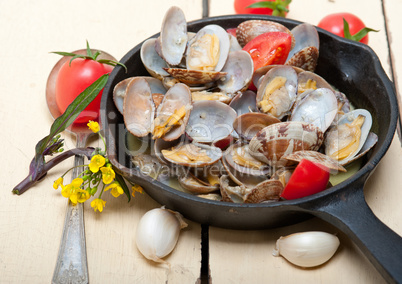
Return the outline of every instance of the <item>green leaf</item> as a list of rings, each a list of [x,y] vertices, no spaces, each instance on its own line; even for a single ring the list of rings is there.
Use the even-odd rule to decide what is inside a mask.
[[[285,17],[286,15],[285,13],[290,11],[286,8],[291,2],[293,0],[278,0],[274,1],[260,1],[252,4],[246,7],[247,8],[268,8],[273,10],[272,15],[277,16]]]
[[[344,30],[344,37],[348,39],[353,40],[358,42],[363,38],[370,32],[377,32],[380,30],[376,30],[369,28],[365,27],[355,34],[353,35],[351,35],[348,22],[343,18]]]
[[[79,95],[76,98],[67,108],[65,112],[53,122],[52,126],[51,126],[49,135],[40,140],[36,146],[36,154],[42,154],[48,144],[53,138],[55,136],[63,131],[74,122],[74,121],[78,116],[94,99],[104,87],[106,85],[109,75],[110,74],[104,74],[87,88]]]
[[[131,199],[131,195],[126,183],[125,182],[124,178],[119,174],[115,171],[115,178],[118,183],[119,183],[122,188],[128,199],[128,201],[129,203]]]

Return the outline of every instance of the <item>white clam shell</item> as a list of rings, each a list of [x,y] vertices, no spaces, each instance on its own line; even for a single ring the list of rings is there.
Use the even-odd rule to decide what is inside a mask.
[[[186,128],[186,132],[195,142],[214,143],[227,137],[233,132],[233,123],[237,115],[235,111],[230,106],[218,101],[198,101],[193,103],[193,108]]]
[[[208,25],[199,30],[195,36],[189,41],[187,49],[186,54],[187,69],[191,69],[188,64],[193,60],[192,46],[202,37],[206,34],[215,34],[219,39],[219,58],[217,64],[214,69],[214,71],[221,71],[221,70],[225,64],[228,57],[231,44],[230,43],[230,39],[228,33],[220,26],[214,24]]]
[[[167,11],[163,20],[161,29],[160,38],[161,50],[162,56],[167,63],[171,65],[179,65],[181,61],[187,45],[188,36],[187,31],[187,25],[185,16],[183,11],[179,7],[173,6]]]
[[[156,78],[161,79],[166,76],[170,76],[169,75],[163,68],[167,68],[168,66],[165,60],[159,56],[155,49],[155,45],[156,39],[152,38],[147,40],[143,43],[141,47],[140,54],[141,59],[144,66],[151,75]]]
[[[252,59],[249,53],[242,50],[230,52],[227,60],[221,71],[227,73],[224,77],[218,80],[217,85],[221,90],[227,93],[234,93],[240,91],[244,89],[248,86],[251,81],[254,71],[254,67]]]
[[[256,96],[257,103],[263,100],[267,86],[269,85],[269,83],[277,77],[283,77],[287,79],[284,86],[287,93],[280,93],[281,97],[272,98],[272,102],[276,104],[275,105],[276,113],[269,113],[280,119],[284,117],[284,116],[289,114],[291,109],[293,105],[296,100],[297,88],[297,74],[295,70],[290,66],[285,66],[281,65],[283,66],[278,66],[271,69],[266,73],[258,87],[257,98]],[[270,96],[273,97],[273,95]]]
[[[290,118],[291,121],[299,121],[304,122],[315,125],[320,128],[322,132],[326,131],[333,121],[337,113],[338,109],[338,103],[335,95],[331,89],[325,88],[319,88],[315,90],[311,90],[307,91],[299,96],[296,102]]]
[[[338,142],[334,139],[338,137],[337,132],[337,126],[348,123],[349,124],[354,120],[360,115],[364,116],[365,120],[361,128],[361,134],[359,142],[359,146],[357,147],[356,151],[352,152],[348,157],[340,161],[340,165],[345,165],[352,161],[357,154],[359,153],[366,141],[371,129],[372,123],[372,118],[370,112],[364,109],[356,109],[352,111],[343,115],[338,121],[336,126],[332,127],[328,131],[326,138],[324,142],[325,146],[325,152],[327,156],[334,152],[333,148]]]
[[[138,137],[143,137],[148,135],[152,130],[154,118],[155,108],[154,103],[152,97],[152,92],[150,87],[148,83],[144,78],[139,77],[131,80],[128,85],[126,89],[126,95],[124,99],[124,105],[123,110],[124,122],[129,132]]]

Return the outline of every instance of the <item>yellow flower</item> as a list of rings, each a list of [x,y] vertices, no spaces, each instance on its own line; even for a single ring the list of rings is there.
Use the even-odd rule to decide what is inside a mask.
[[[77,196],[77,201],[80,203],[84,203],[86,201],[90,198],[90,195],[88,191],[86,190],[84,190],[80,189],[79,191],[78,189]]]
[[[118,182],[115,182],[111,184],[105,188],[105,191],[109,190],[110,189],[111,189],[111,193],[114,197],[118,198],[117,197],[124,193],[123,189]]]
[[[113,181],[115,177],[115,173],[111,167],[103,167],[100,169],[102,173],[102,180],[104,184],[108,184],[112,182]]]
[[[138,185],[134,185],[132,188],[132,196],[135,197],[135,192],[138,192],[142,194],[143,193],[143,189],[142,187]]]
[[[98,172],[100,167],[102,167],[105,163],[105,159],[102,155],[96,154],[98,155],[94,155],[91,159],[89,166],[90,171],[94,172],[92,173],[96,173]]]
[[[98,123],[99,122],[95,122],[90,120],[89,121],[87,125],[91,131],[92,130],[95,134],[96,133],[100,131],[100,127]]]
[[[95,213],[97,211],[102,212],[104,207],[106,203],[106,201],[101,200],[103,199],[98,198],[96,199],[94,199],[91,203],[91,207],[94,208]]]
[[[60,177],[55,181],[54,180],[53,188],[57,190],[59,186],[63,189],[64,185],[63,184],[63,179],[64,178]]]
[[[83,179],[81,178],[75,178],[71,183],[62,188],[61,194],[65,197],[70,199],[70,200],[73,204],[77,204],[78,200],[82,198],[78,196],[81,194],[79,192],[83,190],[79,187],[82,185],[83,181]]]

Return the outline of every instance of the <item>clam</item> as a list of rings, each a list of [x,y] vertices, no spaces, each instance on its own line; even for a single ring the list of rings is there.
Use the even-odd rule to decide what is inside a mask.
[[[179,144],[169,149],[160,150],[163,156],[167,161],[173,164],[189,167],[202,167],[214,164],[222,157],[222,152],[219,148],[212,146],[199,143],[179,143]]]
[[[148,76],[144,76],[140,78],[142,78],[146,80],[150,87],[152,95],[153,100],[156,107],[158,106],[163,97],[166,92],[166,88],[163,85],[161,81],[153,77]],[[123,111],[124,97],[126,96],[126,91],[127,87],[130,82],[134,77],[130,77],[123,80],[118,83],[114,88],[113,95],[113,99],[116,107],[122,115]]]
[[[294,121],[290,121],[273,124],[266,127],[256,134],[256,136],[249,142],[249,152],[253,157],[274,167],[286,166],[288,161],[282,157],[297,151],[304,150],[310,150],[317,151],[321,145],[324,139],[323,132],[316,126],[302,122]]]
[[[253,74],[254,69],[253,65],[253,61],[249,53],[242,50],[230,52],[226,63],[223,67],[222,71],[226,73],[225,77],[218,80],[217,85],[220,90],[232,94],[247,89],[247,88],[251,81]]]
[[[292,36],[292,49],[295,44],[295,39],[293,35],[289,29],[283,25],[275,22],[264,20],[249,20],[243,22],[239,24],[236,30],[236,36],[239,44],[243,47],[250,41],[256,37],[264,33],[271,32],[283,32],[287,33]]]
[[[255,112],[257,111],[256,98],[256,93],[250,90],[246,90],[246,91],[238,93],[232,100],[229,104],[229,106],[233,108],[236,112],[238,116],[239,115],[250,112]]]
[[[252,81],[255,87],[256,85],[257,89],[264,76],[269,70],[275,67],[282,66],[280,65],[268,65],[257,69],[254,73],[253,76]],[[298,67],[292,66],[292,67],[295,71],[298,74],[304,71],[304,70]]]
[[[190,70],[181,68],[164,68],[164,70],[177,80],[188,85],[191,85],[196,86],[201,84],[205,84],[217,81],[219,79],[227,75],[228,74],[224,72],[210,71]]]
[[[188,70],[213,71],[220,71],[225,64],[229,54],[230,44],[229,34],[221,27],[217,25],[207,25],[198,31],[196,35],[189,41],[186,54],[186,66]]]
[[[160,106],[158,107],[152,131],[153,139],[161,138],[165,140],[170,141],[177,139],[185,132],[185,128],[190,116],[192,106],[191,93],[189,87],[183,84],[179,83],[171,87],[164,96]]]
[[[310,89],[314,90],[318,88],[326,88],[331,90],[334,91],[331,85],[323,78],[317,74],[309,71],[303,71],[298,74],[298,94],[300,94]]]
[[[302,24],[298,25],[294,28],[291,31],[294,36],[296,43],[293,49],[289,53],[288,57],[285,64],[288,65],[299,67],[305,70],[314,72],[317,64],[319,53],[319,38],[318,33],[314,26],[307,23]]]
[[[194,102],[198,101],[213,100],[219,101],[224,103],[227,104],[232,100],[232,97],[227,94],[223,92],[217,92],[202,90],[204,91],[193,91],[192,94],[192,101]]]
[[[161,80],[164,77],[170,75],[162,68],[168,68],[168,66],[165,60],[159,56],[158,52],[157,54],[155,47],[156,41],[155,37],[147,40],[142,44],[140,52],[140,57],[144,66],[151,76]]]
[[[241,50],[242,48],[238,42],[237,38],[234,36],[228,33],[230,42],[230,47],[229,52]]]
[[[186,49],[188,39],[187,30],[187,25],[185,16],[183,11],[179,7],[173,6],[166,13],[163,20],[159,39],[162,58],[170,65],[179,65]]]
[[[297,84],[297,75],[294,69],[290,66],[278,66],[269,70],[262,80],[258,88],[257,97],[256,96],[257,105],[261,112],[269,114],[279,119],[280,119],[289,114],[293,105],[296,100]]]
[[[124,120],[127,130],[135,136],[139,137],[143,137],[148,135],[152,131],[155,111],[155,106],[152,97],[152,92],[149,84],[144,78],[138,77],[131,80],[127,86],[126,91],[126,95],[124,99],[123,112]]]
[[[232,145],[223,153],[222,162],[223,166],[225,167],[226,171],[233,181],[239,185],[254,186],[270,177],[272,173],[271,167],[264,163],[256,159],[249,154],[249,148],[248,144],[237,143]]]
[[[363,147],[370,132],[372,124],[372,118],[370,113],[364,109],[356,109],[342,116],[338,121],[336,125],[331,127],[326,134],[325,143],[325,154],[339,161],[340,165],[345,165],[352,161]]]
[[[238,185],[233,182],[228,175],[222,175],[220,179],[220,188],[222,197],[222,201],[238,203],[259,203],[267,201],[279,201],[279,196],[283,189],[283,186],[281,182],[276,180],[267,180],[260,183],[254,187],[249,187],[242,185]]]
[[[219,182],[216,184],[212,184],[214,185],[205,182],[196,177],[192,174],[189,172],[186,174],[184,174],[179,177],[178,180],[181,186],[185,189],[193,193],[198,194],[204,194],[213,192],[219,190]]]
[[[326,131],[333,121],[338,111],[338,103],[334,93],[331,89],[325,88],[321,88],[314,90],[315,89],[310,89],[298,96],[291,114],[290,119],[292,121],[300,121],[312,124],[320,128],[322,132]]]
[[[322,165],[326,167],[331,170],[346,172],[346,170],[344,167],[340,165],[338,161],[326,155],[316,151],[308,151],[302,150],[304,151],[297,151],[293,153],[283,157],[285,159],[290,161],[299,162],[303,159],[307,159],[314,162]]]
[[[268,114],[261,113],[257,112],[251,112],[249,113],[245,113],[241,115],[237,116],[233,124],[234,129],[239,136],[248,141],[249,141],[262,129],[272,124],[281,122],[275,117]]]
[[[218,101],[199,101],[193,103],[193,108],[186,128],[186,132],[195,142],[214,143],[227,137],[233,132],[233,123],[237,115],[235,111],[228,105]]]

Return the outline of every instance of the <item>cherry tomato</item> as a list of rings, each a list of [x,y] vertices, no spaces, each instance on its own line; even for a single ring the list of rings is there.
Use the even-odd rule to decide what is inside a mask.
[[[350,38],[363,43],[368,44],[368,32],[376,30],[374,30],[366,27],[364,23],[361,19],[354,15],[350,13],[335,13],[326,16],[319,22],[318,27],[322,28],[330,32],[342,37],[348,38],[344,32],[344,24],[343,19],[345,19],[349,26],[349,32],[352,37],[359,32],[363,30],[364,34],[364,38],[356,38],[358,39]]]
[[[292,1],[286,0],[267,0],[266,2],[274,2],[270,5],[273,7],[265,8],[246,8],[249,6],[253,4],[261,2],[265,2],[265,1],[257,0],[235,0],[234,3],[234,8],[236,13],[239,14],[260,14],[280,16],[285,17],[286,15],[288,4]],[[274,7],[274,9],[271,8]]]
[[[77,58],[72,61],[67,61],[60,69],[56,83],[56,103],[61,113],[63,113],[71,102],[82,92],[101,76],[112,71],[113,67],[112,66],[103,64],[92,60],[80,58]],[[97,121],[98,119],[100,108],[100,103],[103,89],[97,96],[77,118],[74,123],[86,123],[90,120]]]
[[[291,46],[292,39],[290,35],[286,33],[282,32],[269,32],[260,35],[255,38],[249,42],[244,46],[243,50],[247,51],[251,56],[253,60],[254,66],[254,71],[264,66],[276,64],[284,64],[288,56]]]
[[[323,165],[319,165],[307,159],[304,159],[298,164],[280,196],[288,200],[295,199],[307,196],[317,193],[326,189],[329,179],[330,174],[328,169]]]

